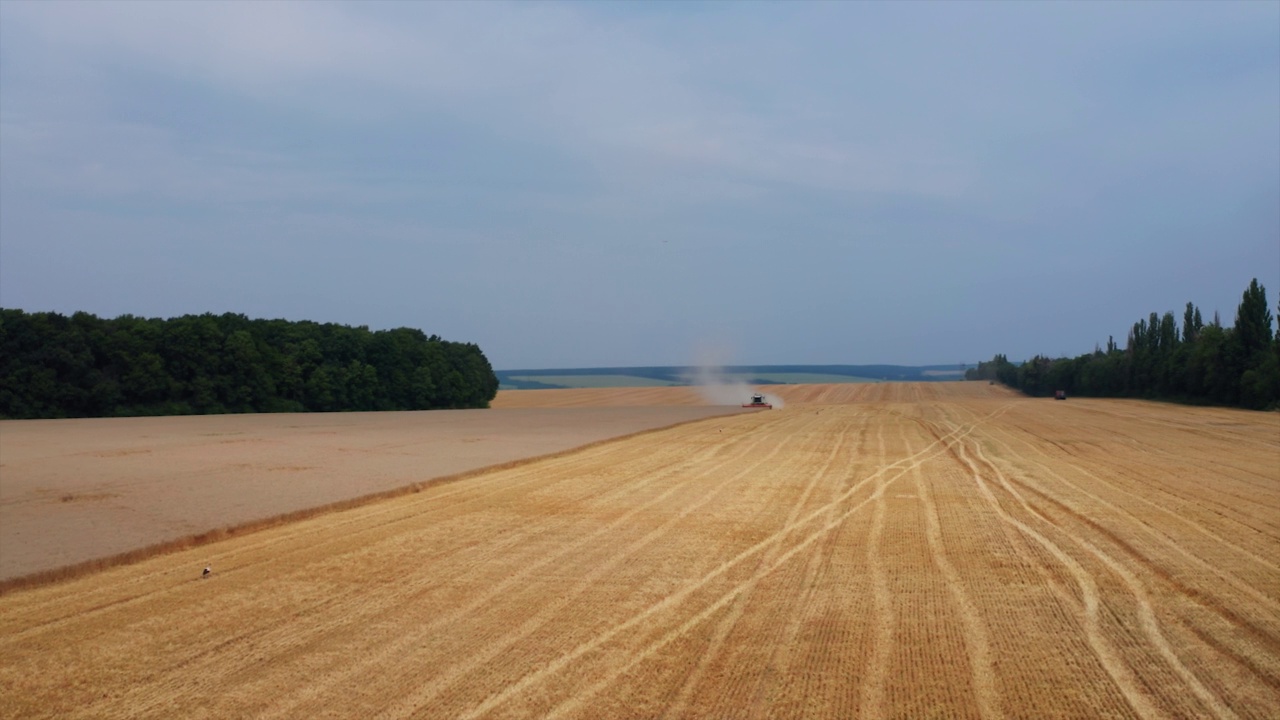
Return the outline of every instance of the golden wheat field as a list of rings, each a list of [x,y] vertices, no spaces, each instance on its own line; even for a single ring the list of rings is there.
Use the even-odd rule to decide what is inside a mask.
[[[1028,399],[979,383],[782,387],[786,408],[718,417],[609,442],[70,580],[0,595],[0,714],[6,717],[907,718],[1273,718],[1280,707],[1280,415],[1123,401]],[[566,407],[616,403],[616,390],[503,393],[494,407],[539,403]],[[685,402],[686,394],[659,387],[631,397],[636,405]]]
[[[360,502],[372,495],[389,494],[501,464],[513,463],[651,429],[733,412],[730,408],[650,404],[646,406],[535,407],[427,412],[272,414],[16,421],[0,421],[0,588],[36,574],[76,565],[95,567],[127,553],[146,554],[158,544],[182,546],[201,534],[219,536],[247,525],[271,525],[314,508]]]

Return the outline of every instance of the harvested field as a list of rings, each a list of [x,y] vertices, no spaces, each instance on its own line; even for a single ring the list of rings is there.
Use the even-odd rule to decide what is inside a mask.
[[[386,493],[482,468],[576,448],[589,443],[730,412],[730,408],[654,406],[646,408],[597,407],[371,413],[279,414],[0,422],[0,581],[125,553],[157,544],[379,493]]]
[[[1120,401],[1026,399],[981,383],[779,387],[786,409],[735,414],[627,438],[53,585],[0,596],[0,716],[93,717],[892,717],[1273,717],[1280,704],[1280,415]],[[498,400],[589,406],[584,393],[603,391],[517,391]]]

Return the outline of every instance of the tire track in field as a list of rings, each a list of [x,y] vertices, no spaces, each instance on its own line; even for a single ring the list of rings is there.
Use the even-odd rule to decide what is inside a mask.
[[[941,521],[928,483],[917,468],[913,471],[919,496],[922,502],[926,523],[926,538],[934,565],[940,570],[964,626],[963,640],[967,650],[970,672],[980,716],[984,718],[1002,717],[1000,695],[994,681],[996,674],[992,661],[987,627],[978,609],[966,591],[964,582],[948,557],[941,533]]]
[[[799,582],[803,593],[794,605],[798,608],[812,608],[818,596],[819,581],[826,573],[826,569],[832,562],[837,552],[844,525],[827,534],[821,545],[808,554],[807,561]],[[792,656],[807,620],[805,612],[790,612],[781,639],[774,644],[769,667],[782,669],[787,680],[794,683],[797,676],[809,680],[812,676],[802,672],[791,672]],[[833,483],[830,496],[824,503],[828,508],[825,517],[827,521],[834,517],[840,498],[853,474],[852,468],[841,479],[840,483]],[[827,627],[825,632],[819,634],[815,643],[810,644],[810,652],[823,660],[827,659],[834,636],[833,628]],[[876,423],[876,446],[879,453],[873,457],[885,457],[884,423]],[[766,707],[762,697],[766,684],[761,682],[759,695],[762,699],[755,704],[756,716],[760,717]],[[866,457],[865,447],[867,443],[864,433],[858,457]],[[802,698],[808,696],[808,681],[800,693]]]
[[[1128,555],[1176,591],[1199,606],[1217,614],[1225,621],[1248,632],[1272,653],[1280,653],[1280,638],[1203,590],[1191,587],[1115,532],[1095,521],[1087,514],[1076,510],[1066,503],[1022,482],[1009,478],[1010,482],[1036,495],[1074,520],[1107,538]],[[1033,460],[1026,453],[1018,456],[1039,466],[1043,472],[1068,487],[1106,508],[1112,515],[1129,518],[1129,525],[1135,526],[1186,560],[1227,584],[1235,591],[1269,607],[1274,612],[1280,611],[1280,602],[1250,586],[1241,582],[1234,576],[1220,572],[1216,567],[1190,552],[1169,537],[1156,531],[1150,524],[1130,512],[1091,493],[1055,472],[1046,464]],[[1229,656],[1252,670],[1273,687],[1280,688],[1280,677],[1259,667],[1249,659],[1236,652],[1227,652]],[[1095,481],[1101,481],[1098,477],[1078,467],[1072,467]],[[1222,540],[1221,544],[1233,547],[1229,542]],[[1140,500],[1145,499],[1122,490]],[[1021,440],[1033,450],[1034,446]]]
[[[305,624],[291,623],[287,626],[273,628],[264,632],[259,628],[249,627],[237,635],[242,640],[252,637],[258,647],[290,648],[294,655],[303,654],[337,630],[375,622],[379,619],[398,613],[403,606],[430,591],[430,583],[424,579],[421,584],[403,583],[396,585],[390,596],[383,596],[383,601],[377,604],[352,608],[351,603],[360,603],[361,597],[350,595],[324,603],[323,622],[312,622]],[[647,474],[639,483],[614,485],[604,492],[603,497],[612,497],[630,493],[678,473],[679,469],[689,465],[689,458],[680,458],[667,467],[666,472]],[[482,598],[432,623],[429,629],[462,616],[466,610],[473,610],[489,600],[499,592],[522,579],[558,556],[524,568],[522,572],[509,578]],[[221,656],[211,651],[200,653],[203,660],[201,676],[212,680],[218,674],[214,671],[222,662]],[[767,433],[755,432],[739,438],[736,444],[746,444],[748,455],[767,438]],[[557,467],[552,484],[558,484],[573,478],[572,474],[566,475],[563,467]],[[622,521],[665,499],[666,494],[632,510]],[[513,535],[505,541],[508,548],[528,541],[530,537]],[[328,684],[317,681],[298,689],[303,694],[313,693],[313,687],[323,687]],[[559,555],[567,554],[596,536],[592,536],[564,549]],[[567,469],[590,467],[592,460],[569,464]],[[150,694],[158,694],[162,700],[165,687],[152,688]],[[359,538],[369,533],[344,534],[343,539]],[[345,672],[338,670],[345,678],[350,676],[353,666],[344,666]],[[332,611],[327,608],[348,605],[343,612]],[[716,447],[704,451],[708,457],[718,453]],[[421,516],[408,515],[400,521],[416,519],[421,520]],[[501,494],[505,491],[501,489],[488,493],[485,497]],[[310,545],[311,552],[334,543],[323,546]],[[455,508],[470,501],[465,500],[450,506]],[[385,529],[388,523],[380,523],[373,527]],[[553,532],[548,528],[539,528],[538,533]],[[365,547],[363,540],[354,543],[361,548]],[[190,666],[194,658],[181,663]],[[567,526],[572,521],[566,521],[557,527]],[[320,554],[333,555],[333,550]],[[269,564],[279,562],[273,557]],[[539,475],[535,468],[531,473]],[[477,566],[473,572],[481,572]],[[545,475],[545,466],[541,472]]]
[[[1256,642],[1251,645],[1256,651],[1277,652],[1278,642],[1275,633],[1258,624],[1250,614],[1237,611],[1231,604],[1220,601],[1208,591],[1191,586],[1157,564],[1136,548],[1104,527],[1098,525],[1087,516],[1079,513],[1031,488],[1027,488],[1073,519],[1109,537],[1120,548],[1170,586],[1173,591],[1180,594],[1197,606],[1217,615],[1228,627],[1251,634]],[[1243,666],[1262,681],[1274,689],[1280,689],[1280,673],[1259,663],[1257,659],[1246,653],[1239,646],[1225,643],[1222,637],[1195,624],[1184,622],[1181,626],[1198,636],[1202,642]],[[1196,565],[1210,570],[1210,574],[1218,577],[1231,586],[1265,605],[1274,606],[1276,602],[1251,586],[1243,584],[1233,577],[1219,574],[1213,566],[1178,546],[1172,539],[1161,538]],[[1154,537],[1161,537],[1153,530],[1148,530]],[[1223,542],[1230,547],[1237,547],[1233,543]],[[1203,531],[1198,525],[1191,525],[1195,529]]]
[[[397,701],[388,714],[392,716],[402,716],[420,709],[455,683],[536,632],[596,583],[641,550],[666,536],[675,525],[720,499],[721,494],[761,467],[773,462],[785,447],[785,443],[777,443],[770,451],[748,466],[731,474],[710,489],[698,500],[685,504],[682,510],[637,540],[624,547],[607,560],[579,577],[573,586],[559,595],[555,600],[540,607],[538,612],[514,629],[503,629],[498,638],[460,662],[456,663],[445,673],[436,677],[407,697]],[[593,537],[606,535],[629,520],[629,515],[594,533]],[[842,437],[837,444],[844,443]]]
[[[1118,408],[1111,404],[1103,408],[1076,406],[1072,409],[1084,410],[1111,421],[1107,423],[1078,423],[1070,427],[1086,427],[1095,432],[1105,425],[1108,436],[1114,441],[1121,437],[1127,447],[1142,453],[1173,458],[1178,464],[1212,469],[1231,468],[1234,472],[1233,480],[1253,488],[1274,489],[1275,473],[1270,463],[1263,472],[1253,466],[1232,464],[1232,460],[1255,457],[1258,450],[1269,450],[1275,457],[1280,457],[1280,425],[1270,429],[1272,438],[1264,438],[1253,435],[1262,423],[1253,424],[1233,423],[1242,426],[1239,432],[1218,431],[1205,426],[1214,420],[1188,407],[1177,410],[1188,418],[1182,422],[1167,422],[1155,412],[1170,412],[1169,407],[1152,404],[1145,414],[1117,412]],[[1228,446],[1250,446],[1252,454],[1243,456],[1232,454],[1221,456],[1208,463],[1199,458],[1205,447],[1216,448]],[[1153,433],[1151,428],[1171,428],[1178,433]],[[1249,411],[1231,411],[1240,414],[1260,415]],[[1264,413],[1260,420],[1269,420]]]
[[[1119,514],[1129,518],[1149,535],[1193,564],[1216,575],[1258,601],[1271,606],[1275,610],[1280,611],[1280,601],[1266,595],[1251,586],[1240,583],[1238,579],[1221,573],[1216,567],[1184,548],[1167,534],[1157,531],[1151,524],[1132,512],[1089,492],[1052,469],[1048,464],[1034,460],[1030,454],[1023,453],[1018,456],[1040,467],[1043,472],[1055,478],[1060,482]],[[1166,517],[1176,520],[1221,546],[1226,547],[1280,575],[1280,566],[1217,534],[1183,514],[1168,508],[1086,469],[1076,463],[1063,463],[1102,486],[1106,486],[1159,512]],[[998,431],[1007,438],[1005,446],[1010,442],[1017,442],[1034,452],[1043,452],[1031,442],[1004,429]],[[1181,500],[1183,496],[1173,495]]]
[[[739,564],[789,535],[796,528],[806,526],[827,512],[830,506],[845,502],[866,484],[904,464],[908,467],[900,471],[889,483],[903,476],[908,470],[945,451],[937,448],[943,442],[935,441],[921,450],[882,468],[852,486],[835,501],[810,513],[789,527],[784,527],[746,549],[701,578],[561,656],[540,669],[530,673],[460,716],[465,719],[479,717],[558,672],[571,663],[659,613],[678,607],[698,591]],[[752,577],[732,587],[700,612],[643,649],[632,653],[628,662],[608,673],[605,679],[575,692],[575,696],[561,703],[544,717],[559,717],[573,707],[580,705],[613,682],[619,676],[647,658],[659,649],[692,629],[738,597]],[[771,566],[762,568],[753,577],[767,575],[824,535],[840,525],[874,498],[868,497],[812,532],[789,550],[781,554]],[[984,422],[1006,411],[1012,405],[1005,405],[984,417]],[[962,437],[976,429],[976,425],[954,431],[956,437]]]
[[[636,516],[661,505],[680,491],[697,485],[703,477],[711,476],[730,464],[740,462],[742,457],[752,458],[751,464],[720,482],[699,500],[685,507],[683,511],[626,548],[602,565],[587,574],[594,579],[615,567],[628,557],[656,540],[674,524],[712,501],[716,495],[776,456],[785,447],[780,443],[762,457],[756,450],[771,437],[768,433],[760,432],[737,444],[747,445],[740,452],[724,453],[724,446],[712,446],[704,451],[704,458],[682,458],[672,471],[661,476],[646,473],[640,481],[621,484],[601,497],[634,494],[677,474],[681,468],[695,468],[699,470],[660,493],[653,496],[595,531],[557,549],[555,553],[538,558],[468,602],[412,632],[401,636],[358,662],[344,665],[314,685],[324,688],[347,681],[381,664],[405,649],[420,643],[421,639],[492,603],[544,568],[557,565],[565,559],[579,554],[583,548],[598,546],[600,541],[631,522]],[[480,653],[490,660],[519,638],[531,634],[552,615],[585,590],[590,583],[582,580],[572,590],[541,610],[515,633],[509,633],[504,627],[504,639],[490,645]],[[473,658],[453,665],[446,675],[437,678],[401,704],[407,705],[420,694],[423,702],[452,684],[466,671],[482,662]],[[320,699],[308,697],[295,702],[278,702],[261,717],[292,716],[298,705]],[[391,603],[384,612],[395,613],[404,601]],[[699,467],[716,455],[728,455],[707,467]],[[344,625],[355,624],[348,618],[336,618]]]
[[[416,500],[407,504],[392,502],[370,507],[370,512],[357,507],[332,524],[311,522],[302,531],[286,534],[262,533],[264,539],[207,556],[200,562],[222,568],[231,563],[232,569],[219,569],[219,581],[228,581],[246,570],[235,565],[234,558],[263,552],[274,545],[285,544],[294,546],[272,556],[264,565],[292,565],[289,561],[299,555],[314,554],[318,547],[335,546],[366,547],[358,540],[364,536],[381,535],[389,526],[422,519],[423,515],[432,515],[453,508],[457,505],[429,508],[416,514],[412,510],[428,500]],[[32,623],[11,635],[16,638],[26,637],[38,632],[56,629],[68,624],[85,622],[102,613],[130,608],[184,589],[197,578],[185,578],[176,585],[166,584],[136,595],[109,600],[86,608],[79,604],[95,595],[118,595],[119,587],[114,584],[102,584],[79,597],[76,604],[63,615],[37,623]],[[168,569],[130,577],[131,585],[173,574]],[[540,481],[535,470],[527,472],[531,479],[516,485],[521,487]],[[315,535],[336,538],[324,541],[320,546],[305,540]],[[507,487],[501,487],[476,500],[488,499],[508,491]],[[357,525],[357,532],[344,534],[331,532],[336,529]],[[383,522],[369,525],[366,520],[387,515],[396,515]],[[38,613],[44,608],[32,605],[31,614]],[[252,572],[261,568],[255,565],[247,569]]]
[[[325,523],[318,523],[312,518],[295,525],[295,531],[287,534],[263,531],[230,538],[243,541],[220,552],[212,550],[200,562],[220,568],[218,577],[234,576],[238,570],[233,560],[243,555],[258,553],[277,545],[292,546],[273,555],[273,561],[282,562],[298,554],[312,552],[316,546],[307,539],[316,536],[334,535],[333,530],[354,525],[358,527],[372,518],[388,515],[399,515],[390,522],[368,528],[373,529],[430,515],[453,513],[460,505],[486,501],[505,493],[512,493],[530,485],[548,482],[539,464],[551,461],[569,464],[569,468],[587,466],[612,450],[616,442],[637,436],[671,431],[672,427],[655,429],[590,444],[585,447],[558,452],[541,458],[531,458],[480,470],[460,481],[424,487],[419,497],[402,496],[389,502],[360,506],[325,517]],[[29,624],[17,633],[24,634],[68,620],[80,621],[103,611],[131,605],[175,588],[170,583],[138,595],[110,600],[87,606],[95,597],[118,595],[119,589],[114,583],[88,587],[77,595],[77,604],[69,609],[65,616]],[[130,584],[138,585],[150,580],[159,580],[174,573],[162,566],[158,570],[130,575]],[[572,481],[572,477],[567,468],[563,468],[552,484]],[[727,418],[713,417],[676,426],[688,425]],[[469,495],[454,503],[443,502],[460,495]],[[748,434],[760,432],[760,426],[756,425],[747,429]],[[341,543],[351,536],[343,535],[334,543]],[[489,492],[478,495],[474,493],[487,488]],[[36,605],[35,612],[47,609]],[[5,620],[15,620],[20,616],[10,616]],[[225,543],[208,546],[211,550]]]
[[[1155,425],[1160,425],[1173,429],[1188,432],[1196,435],[1210,437],[1233,444],[1242,442],[1254,444],[1271,450],[1280,450],[1280,444],[1273,440],[1213,430],[1199,425],[1190,425],[1153,416],[1149,413],[1128,413],[1120,411],[1113,405],[1103,407],[1076,405],[1075,409],[1127,420],[1139,423],[1145,423]]]
[[[1076,535],[1067,535],[1069,539],[1086,550],[1105,565],[1122,580],[1138,605],[1140,626],[1149,643],[1166,663],[1184,682],[1201,703],[1218,718],[1236,719],[1236,714],[1211,691],[1181,662],[1161,631],[1145,587],[1130,571],[1087,539]],[[973,447],[976,458],[992,470],[997,480],[1009,495],[1031,515],[1042,517],[1013,486],[1003,472],[985,456],[980,443],[975,443]]]
[[[480,501],[544,480],[535,468],[508,470],[498,468],[473,482],[468,478],[465,488],[460,487],[441,494],[424,492],[425,497],[416,499],[405,496],[390,502],[357,507],[332,516],[332,522],[318,523],[311,519],[295,525],[296,531],[287,534],[267,532],[256,533],[228,539],[253,538],[254,541],[207,553],[201,563],[219,568],[218,578],[235,576],[239,570],[232,559],[248,554],[260,553],[276,545],[292,546],[273,556],[272,562],[280,563],[299,554],[313,552],[317,546],[307,541],[309,537],[334,535],[332,530],[353,525],[360,526],[371,518],[393,514],[398,516],[385,523],[368,526],[363,534],[393,524],[419,518],[422,513],[441,513],[454,509],[457,505],[434,505],[420,512],[412,512],[419,506],[489,486],[499,486],[486,495],[467,499],[462,502]],[[13,634],[17,638],[44,629],[50,629],[68,622],[81,622],[105,611],[128,607],[174,590],[175,585],[165,584],[137,595],[112,599],[86,606],[99,596],[119,596],[119,587],[115,584],[100,584],[86,589],[78,595],[76,605],[67,609],[65,615],[30,624]],[[130,583],[136,585],[151,580],[159,580],[173,573],[162,563],[159,569],[131,575]],[[528,480],[503,485],[502,480],[510,477],[507,472],[517,472],[516,477],[527,476]],[[346,543],[352,535],[340,535],[333,543]],[[31,606],[32,615],[48,609],[41,606]],[[16,620],[21,616],[11,616],[5,620]],[[590,461],[584,456],[580,465]],[[32,592],[40,592],[45,588],[37,588]]]
[[[1115,532],[1100,524],[1084,513],[1077,511],[1065,503],[1027,484],[1008,478],[1009,482],[1033,494],[1068,517],[1111,541],[1123,552],[1197,606],[1216,614],[1226,623],[1253,636],[1256,647],[1272,654],[1280,653],[1280,638],[1250,618],[1205,592],[1182,581]],[[1147,533],[1239,591],[1275,608],[1278,603],[1250,586],[1241,584],[1233,577],[1215,572],[1213,566],[1187,551],[1170,539],[1156,532],[1140,519],[1076,486],[1041,463],[1036,462],[1045,472],[1056,478],[1062,483],[1093,499],[1116,515],[1129,515],[1131,521]],[[1280,677],[1274,670],[1262,667],[1253,659],[1196,626],[1184,623],[1181,625],[1198,636],[1201,640],[1248,670],[1273,689],[1280,689]]]
[[[811,604],[815,590],[815,578],[826,560],[826,553],[819,551],[810,554],[808,563],[801,573],[801,579],[794,585],[802,590],[795,600],[776,641],[772,643],[770,656],[750,693],[752,700],[749,706],[754,709],[749,717],[758,718],[767,706],[765,695],[770,689],[778,669],[786,667],[790,661],[790,653],[804,616],[803,610]],[[760,566],[772,566],[779,551],[785,542],[785,538],[770,549],[767,557],[753,571],[750,582],[751,586],[736,602],[734,606],[746,608],[750,594],[764,577],[759,571]],[[820,478],[826,476],[836,458],[834,452],[827,460],[823,468],[814,475],[814,488]],[[829,509],[823,514],[829,516],[836,510],[835,502],[841,491],[838,484],[832,497],[823,504]],[[787,518],[784,526],[793,524],[803,508],[797,505],[795,513]]]
[[[883,537],[887,504],[884,494],[888,486],[882,474],[876,478],[876,487],[866,554],[871,589],[874,618],[871,632],[872,644],[867,663],[867,670],[859,689],[860,704],[859,717],[887,717],[886,683],[893,645],[893,638],[896,622],[887,573],[880,551],[880,544]],[[899,422],[898,429],[904,447],[909,446],[903,426]],[[881,441],[880,456],[884,457],[884,447]]]
[[[620,676],[651,656],[663,647],[696,627],[736,598],[750,579],[735,585],[704,609],[640,651],[633,654],[628,662],[585,690],[578,689],[573,697],[564,701],[544,717],[551,718],[560,717],[610,685]],[[796,545],[778,557],[771,567],[764,568],[758,573],[763,576],[778,569],[811,544],[844,524],[852,515],[876,498],[869,496],[813,532]],[[934,441],[930,446],[879,470],[873,475],[857,483],[832,504],[844,501],[877,475],[886,473],[898,465],[910,463],[886,484],[886,488],[912,469],[933,458],[942,455],[945,450],[933,450],[940,441]],[[652,614],[665,604],[678,605],[684,598],[675,601],[668,597],[632,620],[637,622]],[[479,708],[462,717],[474,717],[495,707],[497,703],[493,703],[489,708]],[[802,525],[824,513],[826,509],[820,509],[798,523]],[[559,669],[550,667],[535,674],[544,675]],[[687,588],[680,594],[691,595],[697,588]],[[775,538],[766,538],[761,544],[775,542]],[[756,548],[750,548],[743,554],[757,552]],[[992,417],[1001,411],[997,410],[986,418]],[[562,657],[560,665],[569,663]],[[975,428],[964,429],[964,435]],[[587,643],[598,646],[602,642]]]
[[[1153,491],[1153,495],[1157,494],[1171,498],[1177,504],[1192,504],[1205,515],[1210,516],[1226,526],[1233,526],[1241,530],[1247,535],[1256,535],[1266,539],[1272,544],[1280,542],[1279,536],[1250,524],[1236,515],[1242,508],[1227,505],[1206,495],[1189,494],[1179,494],[1171,488],[1153,481],[1149,475],[1138,474],[1131,467],[1119,466],[1115,468],[1116,476],[1128,478],[1134,484]],[[1280,567],[1269,560],[1239,546],[1235,546],[1243,552],[1253,555],[1260,563],[1272,568]],[[1269,506],[1268,510],[1274,513],[1274,506]]]
[[[826,663],[833,659],[847,663],[855,662],[856,658],[846,656],[836,647],[841,633],[845,628],[821,621],[829,610],[832,599],[829,593],[818,594],[820,581],[840,554],[842,538],[849,528],[849,524],[842,524],[828,534],[823,546],[810,553],[804,581],[812,597],[823,601],[826,612],[819,616],[823,632],[816,634],[816,640],[807,644],[807,658],[800,661],[799,669],[788,672],[788,680],[795,684],[798,676],[801,680],[799,694],[800,699],[819,697],[828,689],[822,681],[822,673],[806,672],[819,663]],[[826,711],[826,716],[842,717],[854,713],[856,705],[855,689],[850,681],[848,691],[834,700],[835,708]],[[865,433],[856,458],[870,457],[882,458],[886,455],[885,422],[876,422],[876,456],[866,452],[867,438]],[[791,620],[783,649],[789,662],[792,646],[807,620],[803,615],[796,614]],[[827,503],[833,507],[855,473],[852,468],[838,484],[834,484]],[[806,597],[806,603],[812,607],[812,601]]]
[[[1135,712],[1143,718],[1168,717],[1152,701],[1143,690],[1141,683],[1121,657],[1118,651],[1101,631],[1099,615],[1099,594],[1094,577],[1059,546],[1035,529],[1010,514],[1001,504],[985,480],[975,462],[969,458],[964,445],[958,442],[953,454],[967,469],[990,508],[1007,524],[1015,528],[1049,552],[1072,575],[1083,598],[1083,608],[1076,614],[1084,630],[1087,641],[1103,668]],[[1059,585],[1049,585],[1062,601],[1072,607],[1077,606],[1076,600]],[[1024,552],[1024,561],[1037,565],[1035,557]]]
[[[725,642],[747,608],[749,596],[755,591],[754,582],[733,606],[726,617],[719,622],[707,647],[701,654],[695,667],[689,672],[664,715],[668,717],[682,715],[686,710],[693,693],[711,665],[722,653]],[[810,496],[820,481],[827,473],[846,441],[849,430],[848,425],[841,433],[830,455],[820,470],[814,474],[807,486],[782,523],[784,527],[793,524],[807,503]],[[772,562],[776,555],[776,546],[762,562],[767,563]],[[854,417],[846,422],[852,426]]]

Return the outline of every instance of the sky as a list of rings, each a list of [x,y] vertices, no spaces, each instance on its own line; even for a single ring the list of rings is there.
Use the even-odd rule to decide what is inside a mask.
[[[1229,324],[1251,278],[1264,284],[1272,310],[1280,296],[1280,2],[938,3],[673,3],[74,2],[0,0],[0,306],[25,310],[164,317],[210,312],[388,328],[405,326],[480,346],[496,369],[690,364],[709,357],[726,364],[936,364],[1088,353],[1151,312],[1180,314],[1188,301]]]

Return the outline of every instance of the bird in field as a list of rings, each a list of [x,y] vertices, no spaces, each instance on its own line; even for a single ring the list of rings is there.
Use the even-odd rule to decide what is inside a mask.
[[[211,568],[210,566],[206,566],[203,571],[202,576],[202,578],[207,578],[211,573]]]

